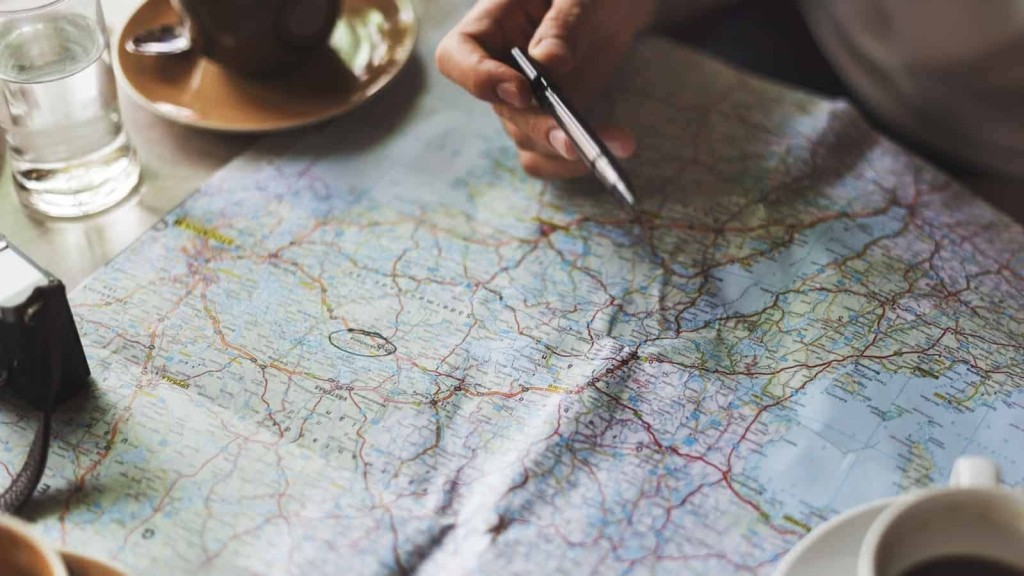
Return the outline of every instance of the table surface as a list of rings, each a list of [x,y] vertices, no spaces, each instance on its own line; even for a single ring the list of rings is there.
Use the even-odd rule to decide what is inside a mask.
[[[140,106],[123,88],[119,90],[122,112],[128,132],[138,151],[143,167],[143,182],[134,195],[116,207],[96,216],[71,220],[42,218],[25,211],[17,200],[6,160],[0,178],[0,232],[45,268],[60,278],[71,289],[125,248],[158,220],[180,203],[217,170],[256,142],[257,137],[205,132],[166,121]],[[101,0],[113,44],[119,30],[142,0]]]

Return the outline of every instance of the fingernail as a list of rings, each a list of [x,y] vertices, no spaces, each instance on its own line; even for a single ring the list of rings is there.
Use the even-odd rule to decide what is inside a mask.
[[[615,156],[622,159],[629,157],[633,151],[631,146],[629,146],[622,142],[617,140],[612,140],[606,143],[610,152]]]
[[[561,154],[564,158],[571,160],[575,158],[572,150],[572,146],[567,136],[563,130],[555,128],[549,132],[549,141],[556,151]]]
[[[528,100],[520,92],[517,85],[513,82],[506,82],[499,85],[496,90],[499,97],[502,100],[506,103],[517,108],[522,108],[529,104]]]

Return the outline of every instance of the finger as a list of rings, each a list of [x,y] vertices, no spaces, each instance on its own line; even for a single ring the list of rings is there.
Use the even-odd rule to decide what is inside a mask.
[[[494,106],[495,111],[506,126],[507,131],[520,149],[532,151],[551,156],[560,156],[566,159],[576,159],[575,151],[553,117],[545,113],[541,109],[534,107],[520,110],[500,104]],[[561,133],[561,139],[556,136],[555,132]]]
[[[584,21],[586,15],[584,4],[581,0],[554,0],[550,8],[534,34],[529,47],[530,55],[549,71],[558,76],[568,74],[577,64],[579,55],[587,50],[588,32],[592,32]]]
[[[557,179],[564,179],[581,177],[588,174],[588,168],[580,161],[573,161],[547,156],[529,151],[520,151],[519,156],[520,162],[525,172],[535,178],[552,180]]]
[[[548,140],[544,141],[537,140],[517,125],[507,120],[502,120],[504,128],[519,150],[531,152],[554,159],[574,161],[579,159],[578,152],[561,129],[555,128],[551,132]]]
[[[447,35],[439,45],[435,55],[436,64],[441,72],[451,80],[465,89],[477,98],[490,103],[502,103],[515,107],[528,106],[532,99],[529,86],[524,76],[507,65],[491,57],[477,41],[460,30],[456,29]]]
[[[632,157],[635,153],[637,146],[635,135],[631,130],[621,127],[609,127],[598,129],[598,136],[608,149],[609,152],[618,159],[626,159]]]
[[[545,151],[539,150],[536,141],[517,125],[505,119],[501,119],[503,127],[510,138],[519,150],[524,151],[537,152],[544,155]]]
[[[501,105],[495,105],[494,110],[502,119],[507,131],[520,149],[527,150],[550,156],[559,156],[567,160],[575,160],[579,158],[578,152],[568,136],[550,115],[535,107],[521,110]],[[636,149],[636,141],[632,131],[619,127],[602,127],[597,130],[597,135],[613,155],[621,159],[627,158],[633,155]]]
[[[597,131],[597,136],[613,156],[619,159],[625,159],[631,157],[636,151],[636,139],[629,130],[622,128],[604,128]],[[579,153],[572,141],[563,130],[559,128],[551,132],[548,137],[551,145],[564,159],[575,160],[580,158]]]

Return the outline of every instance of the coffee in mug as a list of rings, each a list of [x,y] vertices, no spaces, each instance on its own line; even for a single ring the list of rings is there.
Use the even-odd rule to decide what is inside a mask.
[[[900,576],[1024,576],[1024,570],[999,561],[979,556],[961,555],[952,555],[933,558],[912,566]]]
[[[260,76],[276,74],[312,57],[315,52],[325,48],[342,10],[342,0],[175,0],[174,4],[181,14],[191,34],[193,49],[227,69],[248,76]]]

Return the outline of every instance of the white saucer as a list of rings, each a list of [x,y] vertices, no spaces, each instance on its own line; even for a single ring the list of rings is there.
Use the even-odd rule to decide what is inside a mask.
[[[894,497],[874,501],[847,511],[818,526],[800,541],[783,559],[774,572],[774,576],[855,576],[857,571],[857,560],[862,541],[870,525],[887,508],[898,499]]]

